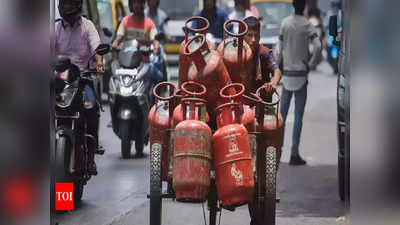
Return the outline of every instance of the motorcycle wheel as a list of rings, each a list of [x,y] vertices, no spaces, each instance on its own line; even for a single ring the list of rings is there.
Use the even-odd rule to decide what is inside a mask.
[[[64,182],[68,181],[68,177],[66,171],[66,163],[65,153],[67,148],[68,142],[66,137],[65,136],[61,136],[56,140],[56,144],[55,163],[55,167],[56,169],[55,174],[56,182]]]
[[[141,152],[142,154],[144,147],[144,141],[145,137],[144,139],[143,135],[140,134],[135,141],[135,147],[136,153],[137,153]]]
[[[74,183],[74,203],[77,204],[81,202],[83,193],[84,186],[82,182],[78,181],[77,181],[75,182]]]
[[[67,149],[71,146],[69,142],[68,141],[67,137],[63,136],[61,136],[61,137],[57,139],[56,144],[55,164],[56,168],[55,175],[55,182],[73,182],[74,186],[74,206],[77,207],[80,202],[82,198],[83,193],[84,185],[71,174],[69,174],[66,170],[67,164],[68,162],[65,156]],[[55,198],[55,185],[52,185],[51,190],[51,201],[55,201],[54,196]]]
[[[51,202],[52,210],[55,211],[55,184],[58,182],[69,182],[69,180],[66,172],[65,169],[66,162],[65,157],[65,152],[67,147],[67,143],[68,143],[67,139],[65,136],[61,136],[56,140],[55,157],[55,168],[54,175],[55,179],[54,181],[54,185],[51,185],[51,191],[50,198]]]
[[[130,158],[131,154],[131,134],[130,127],[129,123],[122,121],[119,126],[120,131],[121,143],[121,151],[122,157],[123,159],[127,159]]]
[[[264,206],[265,204],[265,219],[264,224],[273,225],[277,224],[276,223],[276,186],[277,164],[277,153],[275,148],[271,147],[270,147],[266,149],[266,168],[265,172],[266,180],[266,192]]]
[[[161,197],[162,191],[161,163],[162,149],[161,144],[155,143],[151,146],[150,155],[150,225],[161,225],[162,211],[162,195]]]

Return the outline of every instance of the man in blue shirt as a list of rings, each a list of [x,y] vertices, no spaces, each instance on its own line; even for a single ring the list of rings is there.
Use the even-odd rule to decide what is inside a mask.
[[[223,39],[223,24],[228,20],[228,16],[226,12],[216,6],[216,0],[204,0],[203,3],[204,7],[202,8],[204,9],[194,15],[196,16],[200,16],[205,18],[209,21],[210,25],[209,32],[216,38]],[[194,21],[192,27],[196,29],[198,25],[196,21]]]

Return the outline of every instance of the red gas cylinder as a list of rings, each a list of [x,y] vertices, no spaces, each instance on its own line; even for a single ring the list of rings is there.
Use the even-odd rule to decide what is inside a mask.
[[[254,108],[252,108],[248,105],[243,104],[245,96],[246,98],[248,97],[244,95],[245,89],[244,85],[240,83],[233,83],[226,86],[220,90],[220,95],[223,100],[226,100],[223,102],[234,102],[239,103],[239,110],[237,110],[238,115],[236,116],[240,116],[241,120],[241,124],[243,124],[249,132],[254,132],[255,130],[255,123],[256,125],[255,117],[255,113]],[[230,94],[232,93],[237,93],[235,94]]]
[[[224,32],[230,37],[221,42],[217,49],[217,50],[223,57],[223,61],[226,67],[231,78],[232,82],[245,84],[245,87],[249,87],[251,78],[253,77],[251,73],[253,72],[250,68],[251,62],[253,58],[253,54],[251,49],[249,45],[243,40],[248,31],[248,27],[247,24],[240,20],[229,20],[224,23]],[[239,32],[235,33],[229,31],[229,28],[237,24],[239,28]]]
[[[185,35],[185,38],[180,45],[179,52],[179,65],[178,86],[180,87],[183,82],[187,81],[187,75],[189,68],[191,64],[191,59],[184,54],[185,49],[184,48],[189,38],[189,34],[192,33],[206,34],[208,30],[210,25],[208,20],[206,18],[198,16],[196,16],[189,18],[185,23],[184,31]],[[191,28],[190,23],[192,22],[197,22],[199,28],[195,29]],[[215,47],[210,43],[212,42],[207,41],[207,43],[210,49],[215,49]],[[196,46],[196,43],[192,43],[194,44],[190,46],[192,48]]]
[[[205,98],[208,102],[207,106],[209,114],[214,116],[214,110],[221,100],[219,95],[219,91],[225,86],[231,82],[228,72],[223,62],[221,55],[217,51],[209,49],[204,35],[197,35],[189,40],[185,47],[185,54],[192,59],[193,63],[191,67],[189,68],[188,77],[189,80],[194,81],[201,83],[207,87],[207,92]],[[198,41],[199,39],[201,43],[196,49],[189,48],[192,42]]]
[[[153,151],[155,149],[161,149],[161,164],[162,180],[167,182],[168,164],[168,158],[169,142],[170,138],[169,134],[169,130],[172,126],[172,121],[173,99],[175,90],[175,86],[171,83],[167,82],[161,82],[153,88],[153,93],[156,99],[156,102],[151,109],[149,113],[149,117],[150,143],[150,151]],[[169,87],[169,96],[165,97],[161,97],[158,93],[158,91],[166,87]]]
[[[234,111],[238,110],[241,104],[235,103],[224,103],[217,108],[218,114],[225,118],[232,118],[235,120],[217,120],[218,129],[213,136],[214,159],[214,163],[216,170],[216,183],[218,192],[218,196],[221,200],[224,207],[235,207],[249,202],[253,199],[254,179],[248,133],[245,127],[240,124],[240,118],[231,115],[236,115]]]
[[[278,110],[279,110],[279,105],[280,97],[277,91],[273,92],[276,94],[276,100],[271,102],[272,98],[272,94],[267,92],[267,86],[263,86],[258,88],[256,94],[262,99],[262,103],[264,106],[263,118],[263,132],[264,140],[261,144],[263,150],[269,147],[273,147],[276,151],[277,159],[277,166],[279,166],[281,155],[281,149],[283,137],[283,120],[281,115]]]
[[[195,98],[184,98],[180,101],[182,102],[183,114],[185,119],[176,126],[175,131],[174,147],[173,180],[173,187],[178,201],[191,202],[204,202],[209,191],[210,183],[211,140],[211,130],[205,122],[205,102],[203,99]],[[202,120],[195,120],[196,114],[199,114],[196,116]]]
[[[205,86],[199,83],[192,81],[187,81],[182,84],[180,89],[178,89],[175,95],[177,104],[178,104],[175,108],[173,114],[173,127],[175,127],[179,122],[183,121],[183,113],[182,106],[180,100],[182,98],[191,97],[204,98],[205,95],[207,90]],[[208,113],[206,113],[206,123],[208,123],[210,119]],[[195,120],[199,120],[199,119],[196,114]]]

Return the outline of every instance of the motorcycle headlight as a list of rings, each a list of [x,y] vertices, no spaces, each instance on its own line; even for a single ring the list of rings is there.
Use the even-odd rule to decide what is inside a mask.
[[[65,71],[60,73],[59,76],[60,79],[64,81],[68,81],[69,79],[69,70],[65,70]]]
[[[73,87],[66,87],[59,95],[56,103],[59,107],[64,108],[70,106],[78,89]]]
[[[131,86],[126,87],[122,86],[120,87],[120,91],[122,95],[128,95],[132,94],[133,90],[133,87]]]

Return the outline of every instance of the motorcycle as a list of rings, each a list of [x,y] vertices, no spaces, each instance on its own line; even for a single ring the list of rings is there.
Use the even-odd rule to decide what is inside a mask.
[[[93,87],[93,81],[97,78],[93,78],[95,71],[89,70],[82,72],[76,65],[72,64],[68,57],[59,55],[55,60],[55,76],[54,80],[55,92],[55,119],[56,137],[54,170],[55,183],[64,182],[72,182],[74,187],[74,204],[79,203],[82,197],[84,186],[91,177],[89,172],[90,152],[89,148],[98,146],[96,138],[86,132],[87,123],[87,111],[94,107],[84,100],[85,92],[85,86],[89,85]],[[103,55],[109,51],[109,45],[105,44],[101,44],[90,58],[89,62],[93,59],[96,54]],[[51,197],[53,202],[55,197],[55,185],[51,186]],[[104,150],[97,150],[93,153],[103,155]]]
[[[147,120],[150,107],[149,103],[151,82],[149,73],[151,69],[150,62],[142,62],[142,56],[145,55],[149,56],[150,52],[150,48],[146,46],[140,46],[136,40],[131,40],[123,43],[121,48],[112,51],[117,54],[112,63],[112,76],[109,85],[109,94],[110,109],[112,121],[112,127],[114,132],[121,140],[121,154],[124,159],[130,158],[131,154],[131,147],[132,141],[135,141],[135,148],[137,156],[142,156],[143,152],[144,144],[148,142],[148,124]]]

